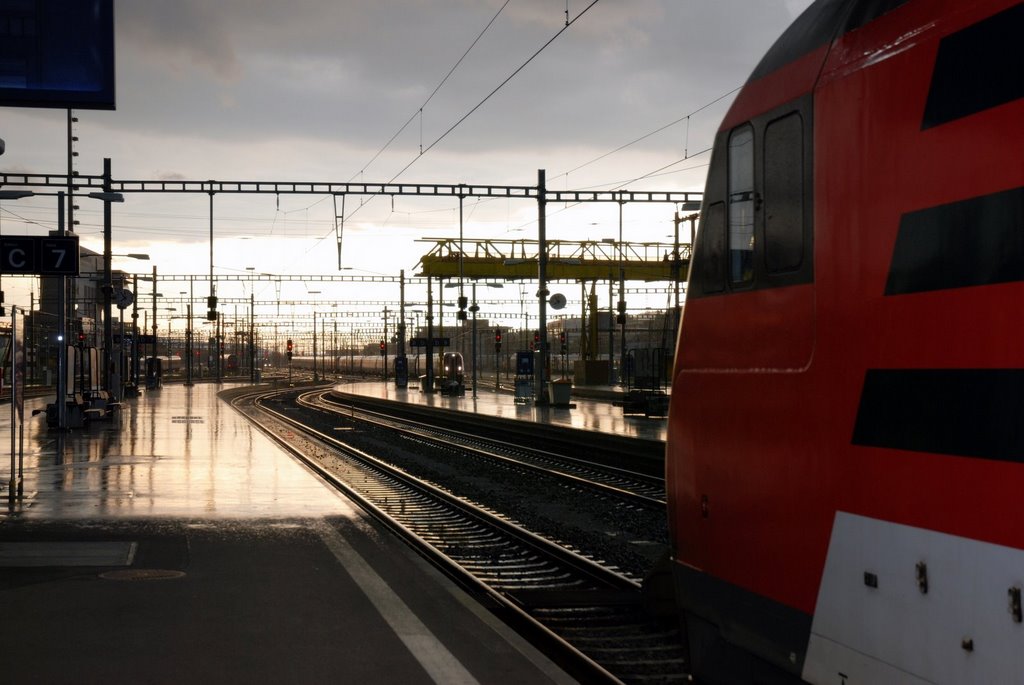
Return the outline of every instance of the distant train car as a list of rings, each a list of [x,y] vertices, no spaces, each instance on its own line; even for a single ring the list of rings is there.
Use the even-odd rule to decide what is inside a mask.
[[[461,395],[465,393],[464,376],[464,366],[462,354],[455,352],[446,352],[442,358],[442,372],[438,379],[438,384],[441,394],[446,395]]]
[[[166,355],[149,356],[145,358],[147,360],[152,359],[156,359],[160,360],[162,371],[166,373],[176,371],[182,369],[182,361],[180,356],[176,354]]]
[[[163,373],[165,369],[165,358],[158,356],[156,357],[147,357],[144,364],[145,370],[145,384],[147,389],[159,389],[162,385]]]
[[[1020,427],[1024,378],[1024,241],[1024,5],[1018,0],[816,0],[771,48],[737,96],[715,138],[689,279],[674,374],[666,452],[666,482],[676,594],[686,621],[692,667],[697,681],[737,683],[1024,683],[1024,515],[1024,430]]]

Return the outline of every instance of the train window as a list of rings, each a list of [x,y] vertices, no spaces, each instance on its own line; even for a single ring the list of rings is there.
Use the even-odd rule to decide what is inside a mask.
[[[792,113],[767,125],[764,135],[764,239],[765,265],[769,273],[778,273],[798,270],[802,264],[804,248],[804,233],[803,180],[804,176],[803,123],[799,113]]]
[[[701,277],[704,293],[713,293],[722,292],[725,287],[724,260],[725,254],[725,218],[724,203],[718,202],[709,206],[703,215],[700,231],[701,254]]]
[[[752,282],[754,265],[754,219],[755,199],[754,184],[754,132],[751,124],[746,124],[732,131],[728,145],[728,227],[730,281],[734,284],[746,284]]]

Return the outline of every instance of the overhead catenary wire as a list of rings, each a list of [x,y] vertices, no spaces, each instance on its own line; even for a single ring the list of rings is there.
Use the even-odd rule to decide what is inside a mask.
[[[522,71],[527,66],[570,27],[601,0],[593,0],[590,4],[569,21],[546,42],[539,48],[522,64],[516,69],[478,103],[440,135],[417,156],[412,159],[406,166],[391,178],[389,182],[393,182],[412,166],[415,162],[432,149],[449,135]]]
[[[422,118],[424,109],[449,79],[497,19],[511,0],[506,0],[505,2],[480,32],[461,56],[450,69],[420,106],[409,118],[373,156],[350,180],[364,173],[409,125],[418,117],[420,118],[420,154],[423,154],[422,141]]]
[[[691,117],[714,105],[739,91],[742,86],[738,86],[694,110],[658,128],[619,146],[614,149],[551,178],[557,178],[561,176],[566,176],[630,147],[670,128],[684,121],[687,121],[687,141],[688,143],[689,122]],[[689,157],[684,148],[684,159]]]
[[[593,0],[582,11],[569,21],[547,41],[539,48],[525,61],[491,91],[478,103],[462,116],[445,131],[425,148],[421,148],[419,154],[415,157],[404,167],[387,182],[392,183],[416,162],[443,140],[464,122],[515,77],[570,27],[596,5],[601,0]],[[376,159],[383,151],[415,118],[419,112],[419,109],[388,142],[372,159]],[[364,205],[360,204],[348,215],[343,218],[344,222],[350,220]],[[314,249],[321,242],[331,235],[326,233],[310,250]],[[508,4],[507,0],[502,9]],[[435,93],[441,87],[439,86]],[[495,19],[498,17],[496,13]],[[433,92],[430,97],[433,97]]]

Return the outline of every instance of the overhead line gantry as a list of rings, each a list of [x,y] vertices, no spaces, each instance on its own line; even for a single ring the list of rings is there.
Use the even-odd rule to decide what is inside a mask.
[[[215,309],[216,299],[213,287],[213,197],[218,194],[318,194],[344,198],[348,195],[374,195],[456,197],[460,200],[460,236],[462,199],[469,197],[534,199],[538,205],[537,294],[540,330],[546,330],[548,290],[548,263],[546,227],[546,206],[548,202],[572,203],[593,202],[618,203],[620,210],[620,249],[624,242],[621,235],[621,212],[623,204],[639,202],[678,203],[685,210],[698,209],[703,193],[686,191],[636,191],[624,190],[589,191],[551,190],[547,189],[545,169],[538,170],[537,186],[522,186],[475,184],[345,183],[253,181],[114,180],[106,163],[103,175],[25,174],[0,174],[0,187],[53,188],[55,192],[67,188],[103,191],[107,193],[204,193],[210,196],[210,309]],[[541,363],[536,365],[535,401],[546,405],[546,381],[542,370],[547,368],[550,352],[546,334],[540,344]],[[335,230],[340,268],[344,205],[341,216],[335,211]],[[622,299],[625,264],[620,256],[620,311],[625,315],[625,303]],[[677,254],[674,260],[677,283],[681,259]],[[433,382],[433,370],[428,364],[427,371],[428,386]],[[460,270],[460,284],[465,272]],[[464,300],[460,288],[460,302]]]

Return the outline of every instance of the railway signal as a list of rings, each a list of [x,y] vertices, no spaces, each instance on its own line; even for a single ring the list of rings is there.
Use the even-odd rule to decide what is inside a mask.
[[[568,353],[567,335],[565,331],[561,331],[559,335],[560,341],[561,353],[564,354]]]
[[[385,357],[386,353],[386,341],[383,339],[381,339],[379,344],[380,350],[380,355]]]
[[[502,338],[502,334],[500,329],[496,329],[494,342],[495,344],[495,352],[497,353],[501,351]]]
[[[293,355],[293,343],[292,339],[287,339],[286,344],[286,349],[287,359],[291,362]]]

